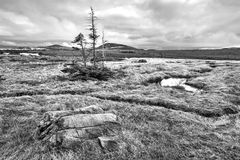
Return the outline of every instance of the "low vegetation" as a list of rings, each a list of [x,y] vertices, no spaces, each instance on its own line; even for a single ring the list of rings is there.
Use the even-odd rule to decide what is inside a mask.
[[[85,66],[78,65],[79,64],[75,64],[61,70],[63,73],[67,73],[68,75],[68,79],[71,81],[83,80],[81,81],[94,80],[106,81],[111,78],[116,78],[122,76],[124,76],[124,72],[123,72],[120,70],[116,70],[114,71],[106,67]]]
[[[65,63],[71,64],[73,58],[62,57],[62,62],[53,62],[46,60],[31,57],[25,58],[26,63],[22,63],[22,57],[14,56],[15,61],[5,61],[5,56],[0,64],[0,71],[5,80],[1,81],[0,88],[0,159],[40,159],[45,160],[56,159],[177,159],[227,159],[232,160],[240,158],[239,127],[240,88],[239,83],[240,67],[239,62],[214,61],[215,67],[209,67],[210,63],[203,60],[172,60],[158,59],[146,59],[148,63],[131,63],[134,59],[127,59],[117,62],[105,62],[104,65],[114,74],[104,79],[95,77],[84,80],[80,80],[72,81],[69,75],[82,71],[83,77],[91,77],[91,66],[86,73],[83,67],[77,68],[76,71],[63,73]],[[46,111],[69,110],[85,107],[90,105],[99,105],[106,111],[117,114],[123,129],[122,139],[127,145],[123,149],[113,152],[105,152],[92,140],[82,140],[65,148],[61,147],[55,147],[48,143],[41,143],[34,138],[33,134],[36,128],[37,123]],[[177,78],[182,77],[188,79],[186,83],[199,89],[197,93],[188,92],[182,89],[174,87],[163,87],[159,84],[163,78]],[[206,71],[205,68],[212,68]]]

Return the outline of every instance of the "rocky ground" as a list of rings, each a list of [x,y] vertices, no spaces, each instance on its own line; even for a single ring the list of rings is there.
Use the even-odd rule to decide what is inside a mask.
[[[106,81],[69,81],[61,70],[68,59],[62,58],[26,58],[18,56],[11,57],[1,56],[0,61],[0,108],[0,159],[229,159],[240,159],[240,116],[239,112],[240,106],[240,62],[234,61],[183,60],[165,59],[146,59],[148,63],[139,63],[134,59],[128,59],[118,62],[107,62],[105,65],[113,69],[122,69],[127,75],[123,77]],[[127,144],[125,148],[114,152],[105,152],[91,140],[81,140],[77,143],[66,148],[53,147],[48,144],[38,142],[32,136],[36,128],[37,122],[45,112],[60,110],[73,110],[91,105],[97,105],[107,112],[116,114],[122,126],[123,135],[122,140]],[[160,82],[169,78],[185,80],[184,85],[193,87],[197,91],[189,91],[181,85],[177,85],[170,87],[163,87]]]

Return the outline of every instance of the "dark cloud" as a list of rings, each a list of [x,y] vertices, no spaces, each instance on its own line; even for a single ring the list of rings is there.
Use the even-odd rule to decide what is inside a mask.
[[[87,17],[90,5],[94,7],[99,18],[98,25],[100,33],[104,28],[106,37],[109,42],[115,42],[122,43],[144,48],[184,47],[207,47],[211,46],[220,47],[239,45],[240,43],[239,29],[240,25],[240,1],[236,0],[130,0],[52,0],[0,0],[0,44],[35,44],[33,45],[60,42],[58,43],[69,42],[80,32],[87,33]]]

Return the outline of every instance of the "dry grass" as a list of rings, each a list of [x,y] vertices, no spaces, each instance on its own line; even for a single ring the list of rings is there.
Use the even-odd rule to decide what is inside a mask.
[[[231,62],[227,63],[223,61],[214,61],[215,67],[208,68],[210,63],[213,67],[213,63],[196,60],[187,61],[183,60],[170,60],[161,60],[147,59],[148,63],[133,65],[130,60],[122,64],[111,62],[106,63],[113,68],[121,68],[128,76],[101,82],[94,81],[74,82],[58,78],[65,76],[61,72],[62,67],[61,63],[54,63],[41,60],[29,64],[16,61],[8,63],[0,63],[0,70],[6,80],[0,82],[0,159],[96,159],[200,159],[240,159],[240,145],[239,141],[240,123],[239,102],[240,88],[239,84],[240,78],[240,65]],[[122,139],[127,145],[119,151],[110,153],[102,151],[94,141],[82,141],[64,148],[57,148],[45,143],[40,143],[34,140],[32,136],[36,126],[36,122],[43,113],[49,110],[66,110],[88,106],[94,104],[101,105],[105,111],[116,113],[120,118],[123,129],[123,135]],[[187,83],[202,90],[198,93],[191,93],[178,88],[163,88],[158,84],[164,77],[183,77],[188,79]]]

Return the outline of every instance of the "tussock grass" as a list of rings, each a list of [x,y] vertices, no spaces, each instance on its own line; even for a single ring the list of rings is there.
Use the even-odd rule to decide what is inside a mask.
[[[147,98],[131,96],[122,97],[115,94],[105,94],[101,93],[99,94],[93,93],[92,96],[102,99],[110,100],[120,102],[125,102],[138,104],[145,105],[150,105],[163,107],[168,109],[179,110],[186,112],[190,112],[193,113],[206,117],[219,117],[223,115],[222,111],[220,110],[211,110],[196,108],[187,106],[186,104],[180,104],[176,102],[173,101],[156,98]]]
[[[28,121],[23,122],[26,126],[30,127],[25,135],[22,140],[14,142],[12,147],[5,147],[8,145],[4,143],[4,149],[1,149],[2,157],[8,158],[29,159],[167,159],[200,159],[209,158],[213,156],[230,159],[234,155],[235,158],[240,156],[237,148],[238,142],[233,144],[233,143],[224,137],[219,136],[217,135],[223,133],[226,137],[230,135],[233,130],[228,132],[229,128],[218,130],[218,134],[215,134],[214,123],[209,123],[212,121],[217,121],[213,119],[206,119],[202,117],[188,113],[171,110],[159,107],[121,102],[114,102],[106,100],[100,100],[95,98],[77,95],[67,96],[69,95],[61,95],[57,96],[49,96],[45,98],[46,103],[59,103],[68,102],[74,106],[72,107],[82,107],[94,104],[100,104],[109,112],[115,112],[120,118],[123,129],[123,135],[122,139],[127,145],[125,148],[118,152],[111,153],[102,151],[94,141],[79,141],[78,143],[63,147],[57,148],[46,143],[39,143],[32,139],[30,135],[34,128],[31,129],[32,124]],[[18,100],[27,101],[24,97],[19,97]],[[233,139],[238,139],[240,137],[236,135]],[[20,123],[16,123],[16,126],[20,125]],[[15,127],[19,131],[20,127]],[[8,131],[13,129],[11,126]],[[17,115],[10,114],[14,117]],[[8,98],[9,102],[12,98]],[[29,139],[24,138],[25,137],[30,137]],[[29,143],[23,143],[22,141],[27,142]],[[25,114],[21,114],[17,116],[24,115]]]
[[[206,81],[199,79],[201,80],[197,79],[192,79],[194,80],[189,80],[185,83],[188,85],[201,90],[207,89],[207,82],[204,82]]]
[[[154,83],[162,83],[160,82],[164,79],[170,78],[171,77],[163,74],[162,75],[156,76],[157,75],[153,76],[155,75],[151,76],[142,82],[143,85],[146,85]]]
[[[24,81],[19,81],[16,83],[22,84],[26,84],[32,86],[36,86],[44,83],[44,82],[33,80],[22,80]]]
[[[198,68],[200,69],[195,69],[193,70],[194,72],[203,73],[211,72],[213,70],[210,68]]]
[[[5,133],[0,135],[0,159],[96,159],[184,159],[240,159],[239,128],[239,96],[240,66],[231,62],[226,65],[224,61],[220,62],[216,61],[215,64],[222,67],[213,68],[211,72],[200,73],[192,70],[203,68],[210,68],[208,64],[204,61],[199,61],[191,60],[190,64],[183,60],[171,60],[171,63],[166,63],[167,60],[161,59],[158,60],[148,59],[148,63],[135,66],[131,63],[125,64],[125,60],[120,63],[108,62],[112,68],[121,68],[127,75],[120,78],[111,78],[106,81],[71,81],[64,79],[64,75],[59,71],[64,67],[58,62],[47,62],[47,60],[39,60],[24,64],[20,61],[11,62],[0,64],[0,71],[6,79],[0,85],[5,89],[0,91],[1,96],[0,99],[0,117],[0,127]],[[77,108],[89,106],[90,105],[99,105],[103,108],[105,112],[111,112],[117,114],[122,125],[123,129],[123,134],[122,141],[127,145],[118,152],[109,153],[100,149],[97,143],[93,141],[80,141],[74,144],[63,147],[56,147],[46,143],[41,143],[35,140],[32,135],[36,127],[36,122],[44,112],[52,110],[69,110]],[[189,80],[187,83],[204,91],[200,93],[192,94],[180,89],[168,88],[164,88],[157,84],[160,78],[167,75],[176,78],[182,75]],[[71,60],[63,57],[57,57],[63,60]],[[44,64],[50,65],[37,65],[37,63]]]
[[[86,89],[78,90],[60,90],[52,92],[50,91],[43,91],[39,90],[31,91],[19,91],[11,93],[0,93],[0,97],[15,97],[26,96],[43,95],[53,95],[66,94],[77,95],[81,95],[95,91],[97,90],[92,89],[84,88]]]
[[[188,79],[198,77],[198,74],[187,72],[183,73],[174,71],[172,72],[165,72],[165,75],[166,73],[169,77],[174,78],[184,78]]]

